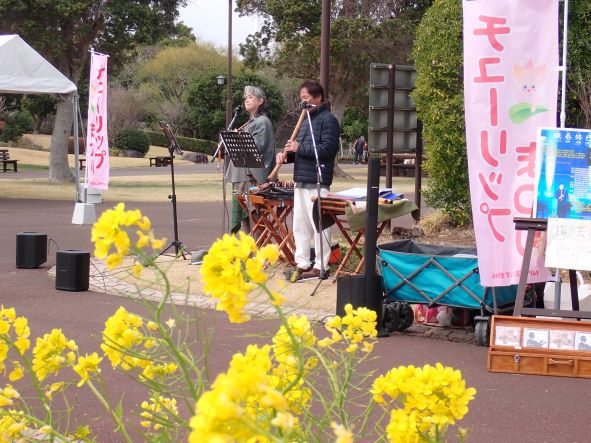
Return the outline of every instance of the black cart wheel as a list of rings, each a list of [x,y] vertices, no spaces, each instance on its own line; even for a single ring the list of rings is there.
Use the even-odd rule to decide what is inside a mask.
[[[480,346],[488,347],[490,342],[490,317],[477,316],[475,319],[475,340],[477,345]]]
[[[397,302],[392,302],[390,301],[383,304],[382,319],[382,324],[383,328],[387,333],[391,333],[397,330],[399,322],[399,315],[398,310],[396,307]]]
[[[409,304],[404,302],[397,302],[398,306],[397,310],[399,319],[398,324],[396,330],[399,331],[403,331],[409,328],[413,324],[414,318],[414,314],[413,310]]]

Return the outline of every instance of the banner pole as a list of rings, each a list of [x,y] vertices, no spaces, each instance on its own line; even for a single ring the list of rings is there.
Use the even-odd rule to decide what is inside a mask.
[[[560,124],[560,128],[565,128],[566,116],[566,110],[565,106],[566,98],[567,59],[568,33],[568,20],[569,4],[569,0],[562,0],[564,4],[563,13],[563,37],[562,58],[560,70],[562,75],[561,79],[562,83],[561,88],[561,101]]]

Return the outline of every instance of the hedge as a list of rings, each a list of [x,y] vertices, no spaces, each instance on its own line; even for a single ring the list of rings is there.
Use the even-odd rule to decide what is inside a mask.
[[[203,153],[209,155],[213,155],[217,147],[217,143],[209,140],[197,139],[187,137],[177,136],[176,138],[182,150]],[[151,145],[163,147],[168,147],[169,143],[164,133],[156,131],[145,131],[146,135],[149,137]]]
[[[418,114],[424,125],[423,136],[427,159],[424,165],[427,174],[431,177],[424,195],[428,204],[450,215],[457,225],[471,222],[471,207],[470,202],[465,134],[463,88],[462,17],[462,0],[436,0],[433,5],[428,9],[418,27],[412,54],[417,72],[416,84],[413,94]]]

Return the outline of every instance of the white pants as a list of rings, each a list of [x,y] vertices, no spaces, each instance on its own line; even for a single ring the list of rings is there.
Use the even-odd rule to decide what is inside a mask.
[[[328,263],[330,255],[330,228],[324,229],[321,236],[316,231],[313,219],[313,204],[312,197],[317,196],[317,189],[311,189],[295,188],[294,193],[293,232],[296,247],[295,256],[296,266],[305,270],[311,265],[310,258],[310,250],[313,245],[315,249],[316,258],[314,268],[321,269],[320,254],[320,239],[322,239],[323,245],[323,264],[325,269],[328,269]],[[325,188],[321,188],[321,196],[325,196],[329,191]]]

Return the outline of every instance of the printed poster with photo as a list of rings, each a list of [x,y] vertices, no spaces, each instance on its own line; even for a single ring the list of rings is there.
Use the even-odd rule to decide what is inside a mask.
[[[495,326],[495,345],[500,346],[505,346],[517,348],[520,347],[520,337],[521,329],[520,327],[502,326]]]
[[[557,330],[551,330],[549,340],[549,349],[566,350],[573,350],[575,344],[573,331]]]
[[[549,333],[549,329],[542,329],[524,328],[524,331],[522,345],[523,347],[532,348],[548,348]]]
[[[536,180],[534,212],[535,218],[562,218],[591,220],[591,130],[575,129],[540,128],[538,132],[536,158]]]
[[[591,351],[591,333],[579,332],[576,333],[575,344],[575,348],[576,350],[585,351]]]

